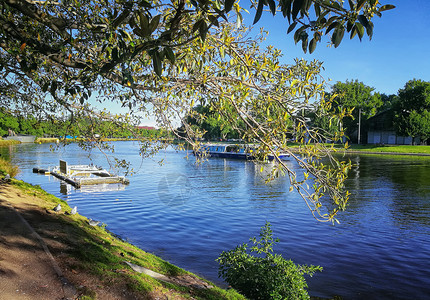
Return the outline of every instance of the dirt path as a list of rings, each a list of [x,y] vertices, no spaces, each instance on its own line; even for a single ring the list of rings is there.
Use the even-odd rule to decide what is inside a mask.
[[[22,218],[19,211],[23,208],[15,207],[22,197],[11,189],[4,185],[0,185],[0,299],[61,299],[73,297],[73,294],[65,295],[63,289],[63,285],[51,258],[44,248],[37,236]]]

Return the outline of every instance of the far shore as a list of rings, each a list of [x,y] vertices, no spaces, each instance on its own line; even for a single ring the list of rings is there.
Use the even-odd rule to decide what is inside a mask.
[[[376,145],[372,144],[362,145],[353,144],[349,146],[346,150],[340,149],[344,146],[335,144],[334,146],[339,152],[346,151],[343,153],[352,154],[368,154],[391,155],[399,155],[422,156],[430,156],[430,146],[424,145]],[[47,143],[57,143],[61,141],[56,138],[37,138],[34,142],[38,144]],[[20,141],[8,140],[4,140],[0,138],[0,146],[4,146],[20,144]],[[139,139],[119,138],[113,138],[103,141],[109,141],[113,142],[118,141],[136,141]],[[300,146],[298,144],[292,143],[290,148],[297,148]]]

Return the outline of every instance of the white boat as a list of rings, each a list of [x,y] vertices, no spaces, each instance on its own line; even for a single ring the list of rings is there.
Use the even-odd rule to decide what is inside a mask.
[[[242,159],[251,160],[256,158],[256,153],[258,146],[250,144],[249,145],[227,144],[221,144],[215,143],[213,144],[206,144],[202,145],[200,150],[194,152],[194,154],[198,156],[202,156],[206,155],[210,157],[229,158]],[[282,153],[277,156],[281,159],[289,158],[289,154]],[[273,160],[275,157],[272,155],[268,155],[268,160]]]

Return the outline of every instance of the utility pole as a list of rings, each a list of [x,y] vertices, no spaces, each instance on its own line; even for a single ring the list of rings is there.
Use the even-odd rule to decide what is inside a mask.
[[[359,109],[359,113],[358,128],[358,144],[360,144],[361,128],[361,108]]]

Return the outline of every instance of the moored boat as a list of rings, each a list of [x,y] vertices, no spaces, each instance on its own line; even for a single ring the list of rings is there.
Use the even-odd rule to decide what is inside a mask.
[[[194,152],[195,155],[200,156],[206,155],[210,157],[229,158],[242,159],[251,160],[256,158],[257,149],[258,147],[252,144],[248,145],[244,144],[245,145],[231,144],[221,144],[215,143],[217,144],[205,144],[201,146],[200,150]],[[280,154],[277,156],[281,159],[289,158],[289,154]],[[268,155],[268,160],[273,160],[275,157],[272,155]]]

